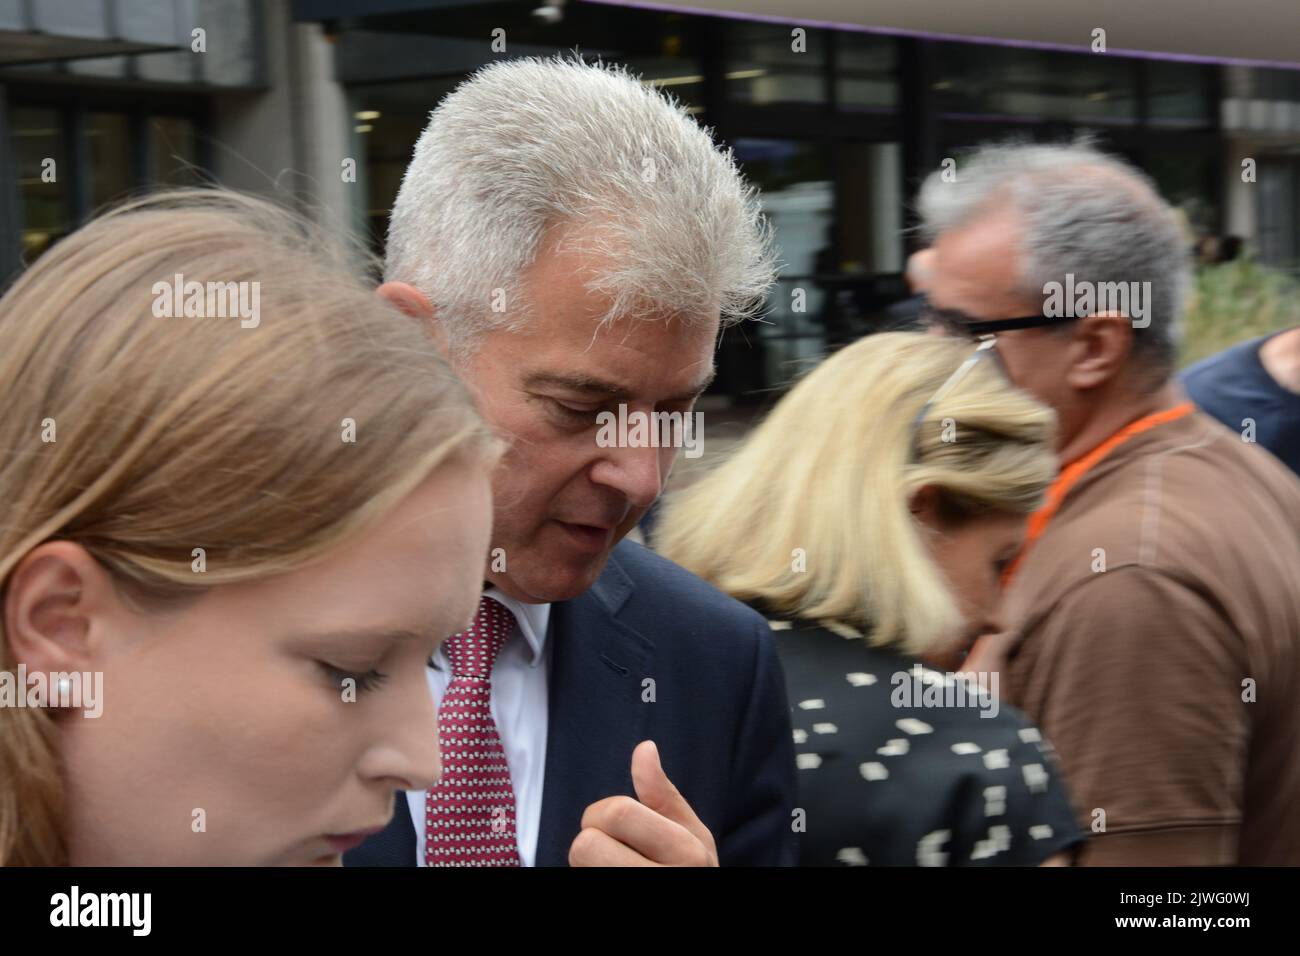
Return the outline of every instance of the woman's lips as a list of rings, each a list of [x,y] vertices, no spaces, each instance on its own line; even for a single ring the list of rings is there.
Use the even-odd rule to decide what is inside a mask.
[[[342,836],[326,836],[326,842],[334,853],[341,854],[351,850],[361,845],[367,837],[365,835],[357,834]]]
[[[346,834],[331,834],[325,835],[324,839],[334,853],[341,854],[359,846],[369,837],[382,831],[385,827],[381,826]]]
[[[569,539],[579,550],[595,554],[605,550],[608,546],[613,531],[613,527],[601,527],[583,524],[577,524],[556,520],[556,524],[565,532]]]

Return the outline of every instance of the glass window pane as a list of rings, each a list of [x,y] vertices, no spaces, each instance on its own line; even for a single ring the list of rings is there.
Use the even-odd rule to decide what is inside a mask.
[[[1258,169],[1258,185],[1256,193],[1256,209],[1258,220],[1257,244],[1259,261],[1267,265],[1300,273],[1300,162],[1279,159],[1260,162]]]
[[[67,156],[67,146],[62,116],[58,111],[50,109],[14,108],[10,115],[16,158],[22,221],[23,262],[30,263],[70,230],[68,182],[72,172]]]
[[[697,115],[703,111],[704,77],[700,63],[694,58],[675,57],[628,58],[622,61],[633,75],[640,77],[642,82],[671,95],[685,106],[692,115]]]
[[[367,195],[368,199],[366,218],[373,248],[381,250],[387,234],[390,213],[406,169],[410,162],[414,146],[426,124],[425,115],[405,115],[374,110],[362,110],[361,113],[379,112],[379,117],[356,124],[365,142]]]
[[[771,383],[789,380],[799,361],[820,355],[826,342],[826,311],[833,305],[826,291],[813,277],[833,270],[833,183],[826,149],[818,144],[788,140],[737,138],[731,144],[748,180],[761,190],[763,210],[773,226],[781,264],[780,280],[769,299],[765,323],[752,332],[765,341],[765,381]]]
[[[1300,102],[1300,70],[1251,68],[1246,71],[1247,83],[1247,92],[1243,95],[1256,99]]]
[[[793,27],[766,23],[738,23],[732,25],[727,41],[727,63],[725,75],[727,96],[732,101],[754,105],[797,104],[817,104],[825,102],[826,45],[831,41],[827,31],[807,29],[801,39],[792,36]]]
[[[843,110],[891,110],[897,108],[898,86],[896,74],[897,58],[897,46],[893,38],[846,32],[839,34],[836,61],[836,94],[838,107]]]
[[[1105,56],[946,42],[937,53],[940,77],[934,88],[941,113],[1023,117],[1121,124],[1136,123],[1136,67],[1134,61]]]
[[[191,119],[184,117],[151,117],[148,122],[148,140],[151,174],[156,183],[173,186],[197,185],[205,180],[197,167],[198,160],[195,123]]]
[[[91,179],[91,206],[94,211],[124,196],[134,186],[130,124],[126,115],[113,113],[89,113],[86,118],[85,130]]]
[[[638,51],[654,50],[654,53],[628,51],[627,55],[607,58],[607,62],[616,62],[626,66],[632,75],[640,78],[642,82],[673,96],[693,115],[699,116],[704,110],[704,78],[700,46],[696,34],[681,17],[667,17],[645,23],[646,37],[637,46]]]
[[[836,202],[839,240],[839,253],[836,272],[868,275],[902,271],[902,214],[904,203],[902,194],[901,151],[898,143],[848,143],[838,146]]]
[[[427,123],[430,111],[465,78],[460,75],[411,82],[368,85],[355,88],[352,102],[354,106],[353,127],[364,162],[358,170],[359,185],[363,185],[366,205],[364,218],[372,249],[378,254],[382,254],[391,209],[416,142]]]
[[[1216,232],[1218,212],[1211,189],[1217,167],[1214,156],[1197,154],[1185,149],[1153,150],[1145,152],[1141,165],[1155,182],[1161,195],[1172,205],[1181,210],[1189,228],[1198,236]]]
[[[1206,127],[1212,121],[1212,107],[1208,93],[1208,71],[1211,67],[1195,64],[1164,61],[1151,61],[1147,64],[1148,74],[1148,121],[1153,125],[1168,127]]]

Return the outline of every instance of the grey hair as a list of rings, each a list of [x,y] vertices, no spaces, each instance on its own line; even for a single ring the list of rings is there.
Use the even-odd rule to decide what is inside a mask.
[[[612,304],[602,321],[653,314],[700,322],[720,314],[725,325],[751,316],[761,305],[776,275],[771,226],[762,214],[757,192],[743,180],[730,149],[716,148],[710,136],[672,98],[639,82],[622,67],[586,63],[577,56],[515,59],[487,65],[462,84],[434,109],[407,168],[390,217],[385,275],[389,281],[404,281],[421,290],[438,310],[454,354],[463,355],[486,329],[521,329],[532,311],[520,288],[522,273],[534,262],[548,229],[575,224],[572,241],[611,264],[586,284],[590,292],[608,296]]]
[[[1137,169],[1082,140],[1072,144],[1000,144],[979,148],[958,167],[955,181],[945,181],[941,171],[932,174],[923,182],[918,199],[923,231],[929,239],[1008,208],[1021,224],[1018,294],[1041,302],[1047,282],[1064,282],[1067,273],[1073,273],[1076,282],[1150,282],[1149,326],[1134,329],[1134,359],[1143,362],[1158,386],[1173,372],[1181,336],[1181,316],[1191,285],[1190,250],[1177,214],[1160,196],[1152,180]]]

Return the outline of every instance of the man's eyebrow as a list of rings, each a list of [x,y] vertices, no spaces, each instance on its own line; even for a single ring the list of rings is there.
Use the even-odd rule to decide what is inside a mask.
[[[556,387],[572,391],[598,395],[611,399],[631,397],[629,391],[622,386],[593,376],[539,371],[527,374],[524,379],[525,388]],[[716,376],[716,368],[710,367],[707,374],[693,387],[679,395],[668,397],[665,401],[671,402],[691,400],[696,398],[706,390]]]
[[[597,393],[610,397],[626,396],[626,389],[616,384],[591,376],[538,371],[525,375],[524,384],[527,388],[546,387],[557,387],[579,392]]]

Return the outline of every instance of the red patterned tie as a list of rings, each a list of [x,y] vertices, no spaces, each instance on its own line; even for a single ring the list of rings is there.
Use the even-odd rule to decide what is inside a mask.
[[[472,627],[447,639],[443,645],[454,674],[441,700],[438,716],[442,774],[437,784],[426,795],[426,866],[520,866],[516,834],[515,801],[508,765],[490,707],[492,669],[499,651],[513,631],[515,616],[497,600],[483,596]]]

